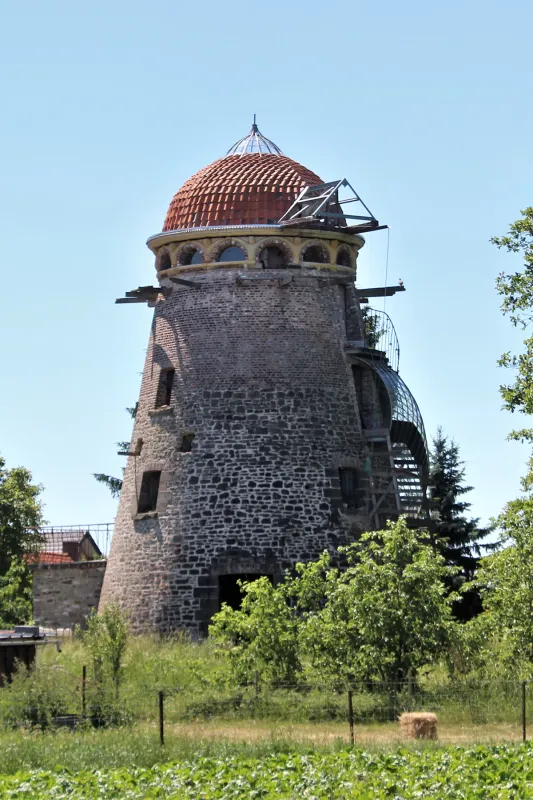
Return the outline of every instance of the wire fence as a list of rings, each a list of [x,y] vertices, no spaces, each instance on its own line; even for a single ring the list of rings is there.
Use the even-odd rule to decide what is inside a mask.
[[[120,685],[100,679],[84,665],[74,672],[55,665],[40,668],[27,676],[29,685],[0,688],[0,724],[5,727],[28,726],[52,727],[69,726],[148,725],[163,742],[167,731],[184,733],[188,728],[197,730],[200,723],[219,733],[229,726],[240,731],[276,728],[279,735],[292,735],[296,729],[312,737],[321,731],[348,741],[395,741],[405,735],[399,723],[404,714],[435,715],[435,737],[446,743],[463,743],[517,741],[533,738],[533,683],[515,680],[483,681],[455,681],[437,685],[414,681],[396,682],[265,683],[259,676],[245,685],[200,681],[198,685],[166,683],[163,674],[158,685],[124,680]]]

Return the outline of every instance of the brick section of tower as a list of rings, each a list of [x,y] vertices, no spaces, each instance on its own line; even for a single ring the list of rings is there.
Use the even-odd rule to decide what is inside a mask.
[[[193,275],[203,286],[197,291],[162,281],[173,293],[156,305],[131,447],[142,437],[141,455],[129,457],[100,605],[116,599],[128,610],[134,631],[188,629],[195,633],[205,632],[211,615],[219,608],[218,579],[225,574],[268,574],[277,579],[298,560],[314,559],[324,550],[349,542],[368,524],[364,502],[358,514],[343,514],[338,475],[339,467],[356,467],[363,483],[365,453],[351,368],[344,355],[348,327],[354,326],[344,287],[316,279],[311,270],[273,270],[269,278],[238,285],[236,270],[221,268]],[[145,514],[135,513],[143,471],[161,471],[157,511]],[[176,369],[170,407],[155,408],[160,371],[165,368]],[[183,435],[194,433],[191,452],[180,452]],[[293,282],[282,285],[292,275]]]

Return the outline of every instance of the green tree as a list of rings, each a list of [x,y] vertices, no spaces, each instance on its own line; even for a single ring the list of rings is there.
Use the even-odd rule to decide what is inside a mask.
[[[229,653],[235,678],[239,682],[250,682],[256,673],[270,683],[295,680],[302,669],[298,651],[298,633],[299,621],[290,605],[292,581],[289,577],[275,588],[266,576],[251,582],[245,582],[241,584],[244,595],[240,609],[236,610],[224,604],[220,612],[213,617],[209,631],[214,639],[231,647]]]
[[[23,467],[7,469],[4,459],[0,457],[0,625],[9,626],[30,620],[32,611],[31,596],[31,574],[28,564],[40,547],[42,539],[39,529],[43,522],[41,503],[39,497],[43,487],[32,483],[32,473]]]
[[[484,548],[493,549],[495,545],[481,543],[491,532],[493,528],[479,528],[479,519],[466,516],[471,504],[461,499],[474,488],[465,484],[465,470],[464,463],[460,458],[459,447],[454,440],[450,440],[439,427],[433,440],[430,455],[429,501],[429,520],[428,525],[437,548],[444,558],[447,565],[459,568],[450,585],[451,589],[457,591],[467,582],[472,581],[480,557]],[[454,605],[454,614],[461,619],[470,619],[482,610],[479,595],[475,589],[463,593]]]
[[[111,493],[112,497],[119,498],[122,487],[123,482],[121,478],[117,478],[103,473],[93,473],[93,477],[95,478],[97,482],[101,483],[107,487]]]
[[[422,666],[438,659],[444,652],[454,624],[450,609],[454,596],[447,591],[445,582],[455,571],[434,548],[427,532],[409,529],[403,518],[381,531],[363,534],[358,542],[339,552],[347,563],[345,570],[332,566],[331,558],[326,552],[315,562],[297,565],[295,574],[274,588],[266,578],[244,586],[245,596],[240,610],[225,608],[213,618],[210,632],[216,639],[232,646],[230,652],[237,675],[250,678],[254,669],[270,680],[293,680],[306,671],[308,677],[351,680],[379,679],[386,681],[404,680]]]
[[[383,333],[383,329],[380,318],[376,313],[375,310],[368,306],[362,306],[361,311],[364,327],[365,339],[365,343],[368,348],[376,348]]]
[[[127,618],[117,604],[108,604],[100,615],[93,610],[86,619],[86,627],[83,631],[80,626],[76,626],[76,634],[81,640],[88,652],[92,661],[92,680],[88,683],[87,703],[89,714],[97,724],[105,726],[120,725],[131,721],[131,716],[120,693],[124,669],[123,663],[129,636]]]
[[[5,575],[14,559],[32,555],[39,549],[42,539],[39,529],[43,523],[42,508],[39,496],[42,490],[41,486],[32,483],[32,476],[30,471],[22,467],[6,469],[4,459],[0,457],[0,575]]]
[[[321,658],[321,669],[332,674],[367,680],[375,677],[385,681],[404,680],[423,666],[440,658],[445,651],[454,624],[450,608],[455,597],[447,592],[445,581],[456,572],[453,567],[447,567],[442,556],[434,549],[428,532],[408,528],[405,518],[390,523],[386,530],[363,534],[359,541],[344,549],[349,568],[325,579],[326,599],[322,609],[307,613],[302,636],[306,651],[313,655],[314,662]]]
[[[92,473],[97,482],[101,483],[107,487],[111,493],[112,497],[119,498],[123,482],[122,478],[119,478],[102,473]],[[130,442],[122,441],[116,443],[116,445],[120,451],[128,451],[130,447]],[[126,410],[132,419],[134,420],[137,412],[138,404],[134,405],[136,406],[126,408]],[[124,474],[124,469],[122,471]]]
[[[26,562],[19,558],[14,558],[7,572],[0,577],[0,628],[11,628],[16,625],[25,623],[30,621],[32,616],[32,597],[33,597],[31,572]]]
[[[520,673],[524,677],[533,677],[533,458],[530,456],[527,475],[522,480],[523,495],[507,504],[497,521],[501,534],[502,549],[481,560],[475,583],[481,591],[485,612],[479,621],[485,626],[487,636],[491,635],[497,639],[499,650],[508,669],[515,675]],[[521,218],[511,224],[506,235],[491,238],[493,244],[523,259],[522,269],[509,274],[502,271],[497,278],[496,287],[502,299],[501,308],[504,315],[509,317],[513,325],[527,331],[533,319],[533,206],[521,211]],[[527,415],[533,414],[533,336],[526,335],[523,341],[523,350],[519,354],[503,353],[498,364],[514,373],[513,382],[499,386],[505,409]],[[533,444],[533,428],[525,427],[511,431],[508,438]]]
[[[523,269],[510,274],[501,272],[497,279],[496,288],[502,299],[501,308],[504,314],[509,317],[513,325],[526,330],[533,320],[533,206],[521,211],[522,218],[511,224],[508,233],[502,237],[492,237],[491,242],[499,248],[503,248],[509,252],[519,255],[523,258]],[[516,355],[506,352],[502,355],[499,361],[500,366],[514,370],[515,378],[512,383],[500,386],[500,390],[506,410],[528,414],[533,414],[533,336],[525,336],[523,353]],[[533,428],[523,428],[512,432],[509,438],[533,442]]]
[[[496,635],[500,643],[500,651],[509,671],[524,678],[533,678],[533,498],[532,495],[509,502],[498,519],[503,549],[482,559],[477,573],[476,582],[481,591],[485,613],[487,630]]]
[[[128,623],[126,617],[117,604],[108,604],[100,615],[93,611],[87,618],[85,631],[78,627],[75,631],[91,655],[93,662],[94,675],[97,682],[103,681],[107,673],[111,680],[118,698],[123,672],[123,661],[128,639]]]

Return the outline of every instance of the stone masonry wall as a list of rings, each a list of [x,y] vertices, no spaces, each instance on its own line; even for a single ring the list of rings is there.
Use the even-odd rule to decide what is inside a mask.
[[[33,567],[33,612],[36,623],[43,627],[54,628],[72,628],[77,624],[84,625],[85,617],[98,606],[107,561],[91,561],[68,564],[43,564]]]
[[[242,283],[235,268],[194,275],[203,287],[197,291],[163,281],[173,292],[156,306],[132,439],[132,449],[142,439],[141,455],[128,459],[101,604],[117,599],[129,611],[134,630],[186,628],[203,633],[212,614],[219,608],[218,577],[225,574],[260,573],[278,577],[297,561],[316,558],[321,552],[352,540],[367,524],[367,508],[363,502],[359,514],[345,513],[340,492],[338,467],[355,467],[363,473],[365,454],[351,368],[343,354],[346,341],[346,296],[344,287],[303,270],[274,270]],[[157,511],[138,515],[137,504],[143,471],[162,471]],[[175,377],[170,407],[155,408],[160,369],[174,367]],[[195,433],[191,452],[180,452],[184,433]]]

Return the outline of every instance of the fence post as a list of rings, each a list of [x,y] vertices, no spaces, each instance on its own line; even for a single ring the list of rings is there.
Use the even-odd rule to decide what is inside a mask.
[[[85,721],[86,718],[86,682],[87,672],[86,665],[83,665],[82,670],[81,697],[82,695],[82,716]]]
[[[407,687],[408,691],[408,711],[410,712],[414,709],[412,708],[413,704],[413,681],[412,672],[409,668],[407,675],[408,683]]]
[[[526,711],[526,692],[527,682],[523,680],[522,685],[522,738],[523,742],[526,742],[527,735],[526,724],[527,726]]]
[[[348,690],[348,709],[349,719],[350,737],[350,741],[353,746],[355,743],[354,725],[353,704],[353,697],[352,690],[350,687]]]
[[[396,720],[398,715],[397,712],[397,686],[396,682],[392,682],[391,694],[392,712],[392,719],[389,708],[389,716],[392,720]]]
[[[160,745],[164,747],[164,695],[163,691],[159,691],[159,725]]]

